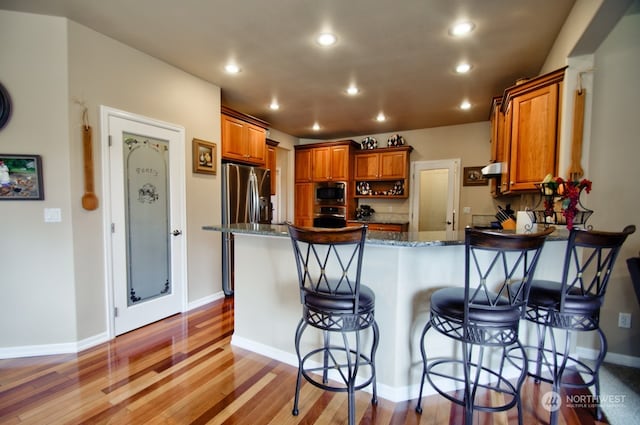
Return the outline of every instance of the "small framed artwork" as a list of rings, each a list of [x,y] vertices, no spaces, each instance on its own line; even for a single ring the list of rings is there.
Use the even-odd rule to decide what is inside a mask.
[[[195,138],[193,140],[193,173],[211,174],[216,175],[216,165],[217,161],[216,154],[216,144]]]
[[[463,182],[463,186],[483,186],[488,184],[488,179],[483,175],[481,170],[482,166],[476,167],[464,167]]]
[[[44,196],[41,155],[12,154],[0,154],[0,200],[43,200]]]

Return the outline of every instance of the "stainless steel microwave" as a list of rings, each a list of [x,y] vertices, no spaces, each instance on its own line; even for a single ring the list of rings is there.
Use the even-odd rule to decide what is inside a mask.
[[[316,205],[344,205],[345,202],[347,186],[345,182],[319,182],[315,184],[315,201]]]

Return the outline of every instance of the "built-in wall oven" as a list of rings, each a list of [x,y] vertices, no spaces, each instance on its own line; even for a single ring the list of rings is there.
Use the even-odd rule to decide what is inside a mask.
[[[347,184],[344,182],[317,182],[315,186],[314,227],[337,228],[346,227],[346,212]]]

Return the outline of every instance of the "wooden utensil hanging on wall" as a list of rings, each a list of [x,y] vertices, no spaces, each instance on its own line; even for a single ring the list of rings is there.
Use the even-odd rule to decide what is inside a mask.
[[[586,91],[583,87],[575,91],[574,106],[573,127],[573,131],[571,149],[571,163],[567,174],[570,180],[578,180],[583,176],[584,172],[581,166],[582,147],[584,120],[584,110]]]
[[[92,147],[92,127],[84,124],[82,127],[84,173],[84,184],[85,192],[82,198],[82,207],[85,209],[90,211],[98,208],[98,199],[94,192],[94,179]]]

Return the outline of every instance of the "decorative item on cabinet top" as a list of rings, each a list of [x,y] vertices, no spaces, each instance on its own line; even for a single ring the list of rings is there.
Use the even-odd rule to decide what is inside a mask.
[[[368,136],[363,139],[361,143],[361,149],[373,149],[377,148],[377,141],[374,137],[370,137]]]
[[[405,145],[405,140],[402,135],[397,134],[393,134],[387,141],[387,145],[390,147],[394,147],[401,146]]]

